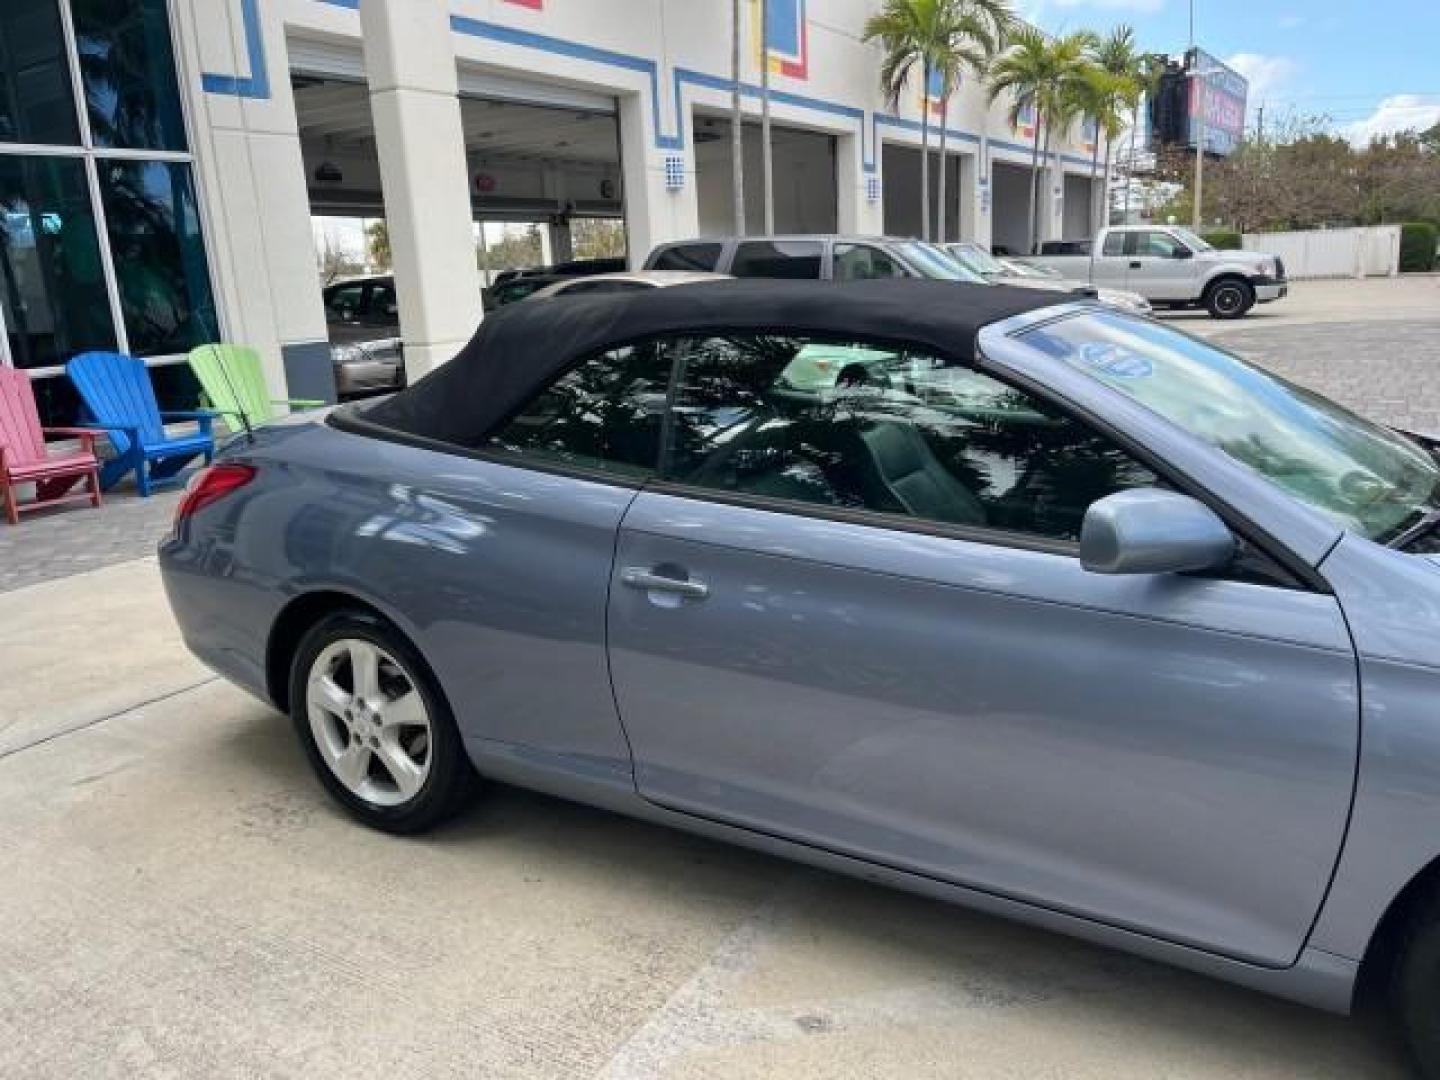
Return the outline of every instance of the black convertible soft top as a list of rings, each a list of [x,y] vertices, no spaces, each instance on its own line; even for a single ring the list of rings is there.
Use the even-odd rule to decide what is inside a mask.
[[[989,285],[908,279],[835,282],[746,279],[517,303],[485,318],[473,339],[449,362],[395,396],[351,414],[354,419],[418,437],[463,446],[474,446],[557,375],[583,357],[624,342],[667,334],[759,331],[823,334],[847,339],[914,343],[966,362],[974,360],[979,328],[1034,309],[1075,300],[1070,294]],[[344,410],[336,418],[344,425]]]

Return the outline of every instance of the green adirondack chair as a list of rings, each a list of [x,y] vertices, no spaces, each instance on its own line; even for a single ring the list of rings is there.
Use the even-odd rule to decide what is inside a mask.
[[[275,405],[284,404],[293,409],[322,407],[326,402],[309,399],[271,399],[262,372],[258,353],[250,347],[230,344],[210,344],[195,348],[188,355],[188,361],[202,388],[212,410],[225,416],[229,427],[233,430],[243,426],[246,420],[251,428],[264,425],[275,418]]]

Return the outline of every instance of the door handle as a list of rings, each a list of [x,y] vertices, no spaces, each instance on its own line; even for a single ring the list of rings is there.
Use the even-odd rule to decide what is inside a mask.
[[[1132,261],[1128,264],[1130,269],[1143,269],[1141,261]]]
[[[709,594],[708,585],[701,581],[668,576],[638,567],[630,567],[622,570],[621,579],[626,586],[644,591],[672,593],[687,598],[701,600],[707,598]]]

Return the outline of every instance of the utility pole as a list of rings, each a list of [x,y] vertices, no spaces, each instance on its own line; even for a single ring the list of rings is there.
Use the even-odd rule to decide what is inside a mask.
[[[759,11],[762,47],[761,66],[762,113],[762,147],[764,226],[764,235],[771,236],[775,233],[770,103],[770,66],[768,40],[768,20],[769,0],[760,0]]]
[[[1257,120],[1257,141],[1260,145],[1264,145],[1264,128],[1265,106],[1263,103],[1259,106]]]

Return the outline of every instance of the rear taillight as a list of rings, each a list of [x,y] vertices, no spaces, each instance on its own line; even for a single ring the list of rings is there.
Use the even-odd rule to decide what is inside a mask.
[[[223,463],[205,468],[196,473],[187,483],[185,493],[176,508],[175,519],[176,526],[203,508],[248,484],[255,476],[257,471],[253,466],[233,463]]]

